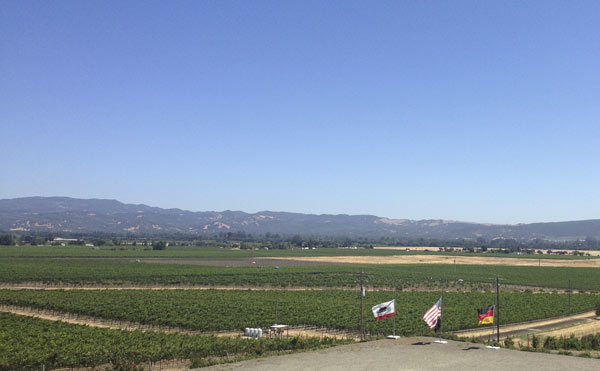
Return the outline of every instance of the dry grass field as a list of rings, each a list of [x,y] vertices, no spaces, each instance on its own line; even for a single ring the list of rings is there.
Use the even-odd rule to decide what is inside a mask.
[[[338,264],[446,264],[479,265],[526,266],[561,267],[579,267],[596,268],[600,267],[600,259],[544,259],[489,257],[469,256],[421,255],[395,255],[391,256],[331,256],[309,257],[279,257],[274,259],[306,263],[311,262]]]
[[[417,246],[375,246],[374,249],[381,250],[389,250],[412,251],[424,252],[427,251],[439,251],[439,247]],[[575,251],[584,253],[594,257],[600,256],[600,250],[589,250],[581,251],[575,250],[553,249],[552,252],[555,253],[560,253],[571,254]],[[454,251],[462,251],[465,250],[461,247],[453,247]],[[546,250],[539,250],[543,252],[543,255],[548,255]],[[490,249],[490,251],[494,251],[494,249]]]

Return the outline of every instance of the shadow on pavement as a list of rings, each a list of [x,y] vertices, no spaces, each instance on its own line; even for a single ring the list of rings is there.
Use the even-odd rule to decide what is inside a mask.
[[[417,342],[410,345],[428,345],[432,343],[429,342],[425,342],[419,341],[421,342]]]

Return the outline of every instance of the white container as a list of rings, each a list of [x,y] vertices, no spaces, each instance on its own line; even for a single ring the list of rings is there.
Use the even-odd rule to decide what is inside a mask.
[[[249,328],[245,328],[244,332],[244,336],[249,336],[249,332],[250,330]]]
[[[262,328],[258,328],[258,336],[257,336],[258,338],[262,337],[263,333],[263,332]]]

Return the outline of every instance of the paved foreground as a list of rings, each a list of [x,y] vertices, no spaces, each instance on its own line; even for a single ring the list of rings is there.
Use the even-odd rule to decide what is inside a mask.
[[[488,349],[485,345],[451,341],[446,344],[436,344],[432,338],[416,337],[396,340],[381,340],[364,343],[358,343],[321,350],[245,361],[233,364],[218,365],[208,368],[214,370],[229,370],[233,369],[256,370],[378,370],[475,370],[479,371],[484,370],[596,370],[600,369],[600,360],[568,356],[501,349]]]

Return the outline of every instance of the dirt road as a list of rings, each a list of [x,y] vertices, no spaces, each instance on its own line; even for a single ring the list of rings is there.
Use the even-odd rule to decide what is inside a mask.
[[[357,343],[305,353],[299,353],[251,360],[230,364],[211,366],[208,370],[259,370],[263,371],[298,370],[437,370],[517,370],[521,369],[536,370],[592,370],[600,368],[600,360],[540,353],[535,353],[504,349],[490,349],[483,345],[450,341],[446,344],[436,344],[432,338],[402,338],[398,340],[381,340],[364,343]]]
[[[588,324],[590,321],[597,322],[595,311],[588,311],[588,312],[567,316],[559,317],[555,318],[508,325],[504,325],[500,327],[500,339],[510,336],[518,336],[519,334],[534,333],[538,335],[555,329],[562,328],[561,331],[568,332],[574,326],[578,326],[582,324]],[[496,326],[487,326],[483,328],[454,332],[457,336],[469,338],[473,337],[486,339],[490,336],[493,340],[496,335]],[[581,332],[583,328],[577,329]]]

